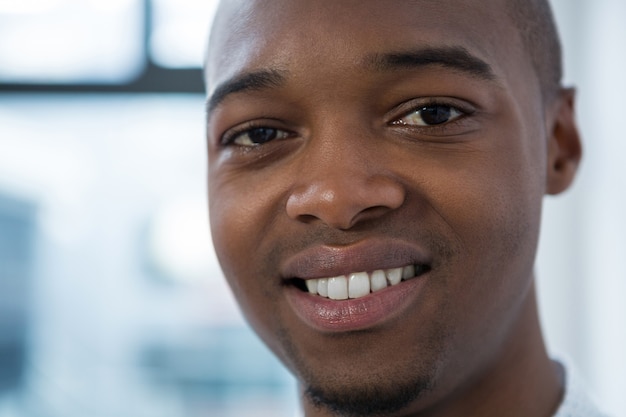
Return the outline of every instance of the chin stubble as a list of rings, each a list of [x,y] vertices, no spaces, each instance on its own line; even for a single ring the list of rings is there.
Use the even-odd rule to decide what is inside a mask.
[[[426,345],[422,345],[423,352],[414,356],[422,359],[411,363],[399,364],[396,372],[369,372],[366,364],[353,364],[364,371],[361,375],[357,373],[346,375],[340,372],[322,375],[305,362],[300,356],[287,332],[283,331],[280,338],[283,346],[288,353],[289,361],[288,367],[295,372],[303,393],[303,400],[320,410],[324,410],[338,417],[383,417],[397,414],[435,389],[437,379],[446,355],[443,351],[443,341],[451,338],[444,326],[439,328]]]
[[[433,384],[433,378],[426,375],[416,375],[413,380],[400,382],[394,381],[389,381],[385,384],[377,381],[366,387],[333,386],[335,387],[309,385],[304,392],[305,399],[319,409],[325,409],[337,416],[348,417],[383,417],[401,411],[417,400],[426,393],[432,390]]]

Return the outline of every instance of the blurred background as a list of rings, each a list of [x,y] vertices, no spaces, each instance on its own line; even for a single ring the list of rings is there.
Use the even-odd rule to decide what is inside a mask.
[[[247,328],[223,280],[209,240],[205,190],[204,99],[200,68],[209,26],[216,4],[211,0],[0,0],[0,417],[174,417],[215,416],[294,417],[298,408],[295,382]],[[585,159],[575,187],[564,196],[547,199],[537,268],[541,312],[551,352],[576,367],[604,409],[616,417],[626,416],[626,183],[623,98],[626,94],[626,3],[622,0],[553,0],[564,44],[567,82],[578,87],[578,114],[585,141]]]

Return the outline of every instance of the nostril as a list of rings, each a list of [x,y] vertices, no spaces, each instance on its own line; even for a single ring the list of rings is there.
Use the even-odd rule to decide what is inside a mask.
[[[384,215],[388,212],[394,209],[387,206],[379,205],[378,206],[370,207],[362,211],[353,219],[353,224],[364,219],[376,217],[380,217]]]
[[[297,221],[298,220],[303,223],[308,224],[313,222],[318,219],[317,218],[317,217],[312,215],[306,214],[302,214],[297,217]]]

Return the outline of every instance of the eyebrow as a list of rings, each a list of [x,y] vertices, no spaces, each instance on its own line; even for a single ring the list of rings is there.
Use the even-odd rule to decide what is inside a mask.
[[[286,77],[283,72],[276,70],[260,70],[236,76],[218,85],[210,97],[207,101],[207,114],[212,112],[226,97],[234,93],[263,90],[263,89],[279,87],[286,83]]]
[[[439,66],[462,72],[484,80],[493,81],[496,77],[494,71],[488,63],[468,52],[464,47],[441,47],[439,48],[426,48],[410,51],[372,54],[365,59],[364,67],[374,71],[382,72],[431,66]],[[206,108],[207,116],[231,94],[280,87],[287,83],[286,72],[272,69],[251,72],[236,76],[218,85],[207,101]]]
[[[488,63],[472,54],[463,47],[440,47],[438,48],[427,48],[410,51],[387,53],[379,53],[368,56],[365,60],[365,66],[376,71],[388,71],[406,69],[429,66],[439,66],[468,74],[474,77],[485,80],[492,81],[496,79],[495,73],[492,68]]]

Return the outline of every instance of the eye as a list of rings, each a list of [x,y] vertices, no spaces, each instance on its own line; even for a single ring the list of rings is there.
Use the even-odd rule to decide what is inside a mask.
[[[260,127],[248,127],[243,130],[239,130],[231,133],[226,134],[223,142],[226,144],[233,144],[246,147],[257,146],[271,141],[277,139],[283,139],[289,137],[290,133],[284,130],[268,127],[258,126]]]
[[[392,124],[396,125],[419,126],[435,126],[450,122],[464,115],[465,113],[452,106],[446,105],[438,105],[434,104],[421,107],[410,112],[401,118],[393,121]]]

